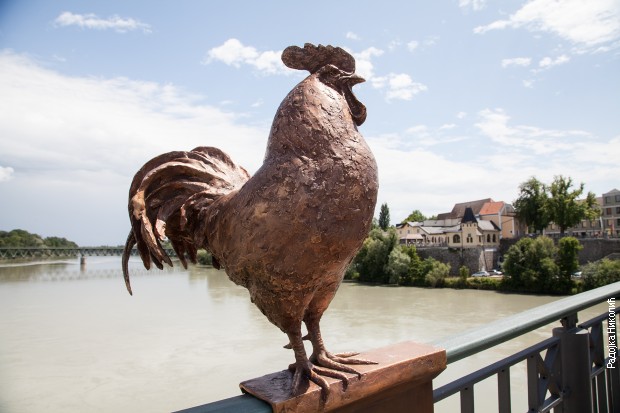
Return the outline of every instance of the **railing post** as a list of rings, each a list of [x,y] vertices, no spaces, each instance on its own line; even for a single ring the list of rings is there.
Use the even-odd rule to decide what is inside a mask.
[[[592,388],[591,373],[592,365],[590,357],[590,339],[588,330],[576,327],[577,318],[575,314],[562,320],[564,326],[553,329],[553,337],[560,337],[561,361],[561,370],[564,395],[563,396],[563,413],[587,413],[592,412]]]

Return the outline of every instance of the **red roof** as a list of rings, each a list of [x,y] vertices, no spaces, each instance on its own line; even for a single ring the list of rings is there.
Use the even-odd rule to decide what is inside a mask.
[[[486,202],[480,210],[479,215],[497,215],[504,206],[504,202],[502,201],[496,202],[492,201],[490,202]]]

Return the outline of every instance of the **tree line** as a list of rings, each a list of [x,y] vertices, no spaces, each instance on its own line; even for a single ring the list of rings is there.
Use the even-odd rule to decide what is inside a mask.
[[[79,246],[74,242],[70,241],[65,238],[57,237],[53,236],[44,238],[37,234],[30,233],[27,231],[20,229],[15,229],[10,231],[0,231],[0,248],[76,248]]]
[[[390,228],[386,231],[378,227],[372,229],[345,274],[345,279],[371,283],[417,286],[442,286],[451,269],[449,264],[443,263],[431,257],[422,260],[417,253],[415,246],[399,245],[397,234],[394,228]]]

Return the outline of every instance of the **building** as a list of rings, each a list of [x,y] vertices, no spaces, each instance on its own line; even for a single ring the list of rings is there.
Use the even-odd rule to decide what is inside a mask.
[[[500,230],[500,238],[513,238],[521,236],[526,233],[525,228],[517,219],[515,210],[513,206],[502,201],[495,202],[490,198],[483,199],[455,204],[451,212],[439,214],[437,220],[448,219],[462,219],[467,208],[471,208],[474,215],[480,221],[489,221],[494,223]]]
[[[461,218],[449,218],[416,222],[406,222],[395,226],[401,244],[414,245],[419,247],[432,246],[459,248],[472,248],[476,247],[495,248],[499,245],[501,230],[492,220],[483,220],[476,217],[471,207],[465,207]]]
[[[602,195],[600,204],[601,206],[601,218],[604,234],[611,237],[620,237],[620,192],[617,188],[612,190]]]

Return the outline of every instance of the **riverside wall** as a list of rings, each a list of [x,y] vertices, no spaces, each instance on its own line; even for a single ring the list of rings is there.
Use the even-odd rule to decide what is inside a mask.
[[[501,267],[500,261],[509,248],[516,243],[519,239],[501,239],[499,248],[494,251],[489,249],[486,250],[481,247],[464,249],[463,250],[446,247],[418,247],[417,251],[419,256],[423,259],[430,257],[451,265],[450,275],[458,275],[460,266],[466,266],[469,270],[471,274],[483,269],[488,270]],[[583,247],[578,257],[580,265],[599,260],[613,254],[620,254],[620,239],[615,238],[613,239],[578,239]]]

